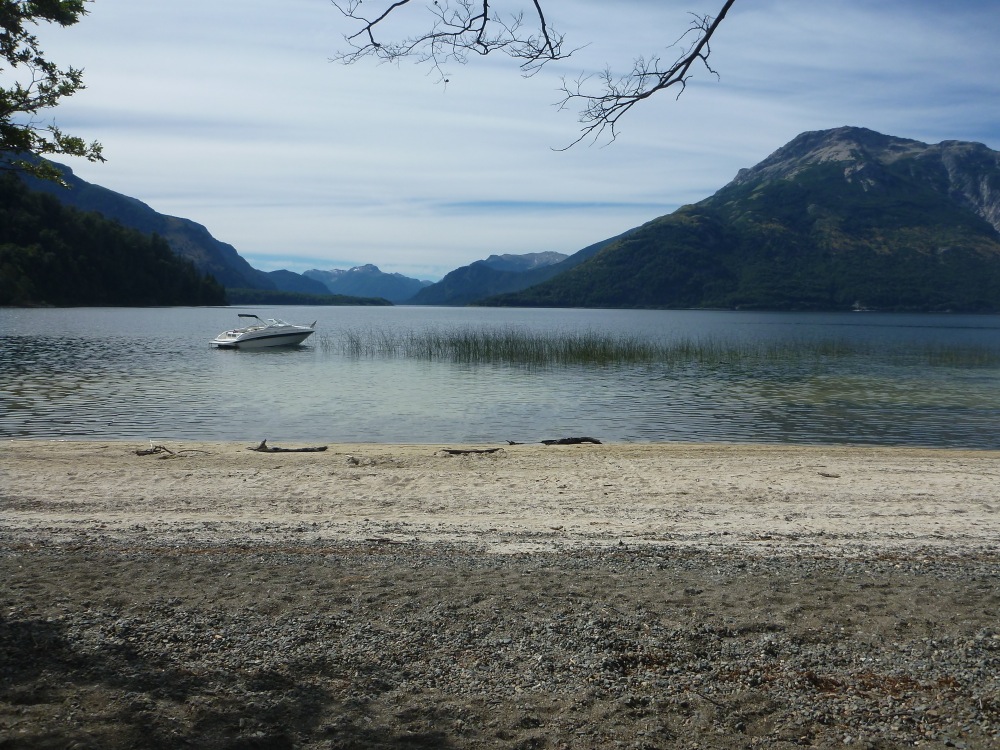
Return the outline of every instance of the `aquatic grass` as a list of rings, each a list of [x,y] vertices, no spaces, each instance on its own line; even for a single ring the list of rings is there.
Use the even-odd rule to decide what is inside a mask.
[[[503,364],[523,366],[566,366],[570,365],[615,366],[643,364],[722,366],[744,367],[768,364],[795,363],[819,366],[855,360],[882,362],[896,366],[917,365],[948,367],[991,367],[1000,365],[1000,348],[944,344],[922,345],[914,348],[901,344],[888,348],[872,343],[833,339],[765,341],[724,339],[717,337],[685,337],[662,341],[636,334],[589,331],[543,332],[515,327],[462,327],[447,329],[405,330],[382,328],[344,330],[339,337],[329,333],[320,339],[323,350],[354,358],[399,358],[472,364]]]
[[[386,329],[346,330],[339,341],[328,335],[320,341],[322,348],[352,357],[399,357],[467,363],[555,364],[624,364],[656,361],[662,358],[661,347],[636,335],[592,332],[546,333],[514,328],[479,328],[463,327],[449,330],[391,331]]]
[[[324,349],[355,358],[402,358],[472,363],[499,363],[529,365],[617,365],[662,362],[714,362],[763,358],[781,358],[785,355],[750,345],[708,340],[682,339],[667,345],[635,334],[595,332],[540,332],[517,328],[461,327],[448,330],[394,331],[386,329],[345,330],[339,340],[327,335],[320,342]]]

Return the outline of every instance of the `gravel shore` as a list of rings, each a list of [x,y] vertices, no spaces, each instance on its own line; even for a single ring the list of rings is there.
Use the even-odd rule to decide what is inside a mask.
[[[799,748],[1000,748],[1000,563],[989,483],[966,488],[957,507],[932,491],[943,522],[964,507],[972,521],[915,539],[860,528],[852,539],[794,535],[776,519],[775,532],[746,538],[713,520],[701,538],[686,520],[674,539],[626,536],[609,511],[616,539],[606,535],[539,544],[539,526],[524,531],[524,544],[478,542],[464,512],[449,531],[410,514],[399,534],[400,519],[359,516],[356,527],[327,527],[299,516],[268,520],[267,533],[250,521],[202,520],[195,534],[189,505],[164,501],[157,529],[147,515],[118,517],[117,491],[85,493],[100,500],[52,511],[55,500],[78,502],[67,473],[84,471],[79,455],[97,456],[97,448],[19,446],[0,465],[0,748]],[[440,473],[456,497],[490,497],[481,465],[463,458]],[[552,497],[573,481],[578,452],[538,459],[540,476],[553,477]],[[150,470],[117,452],[106,460],[107,482],[135,482]],[[387,499],[402,495],[398,471],[410,454],[399,450],[384,478]],[[326,459],[325,476],[364,464],[354,451]],[[621,476],[647,477],[622,451],[609,452]],[[162,464],[199,482],[198,460]],[[956,458],[943,453],[933,466],[926,455],[917,460],[935,477]],[[911,455],[884,453],[882,466],[913,466]],[[997,455],[984,453],[977,472],[987,475],[997,467]],[[801,466],[809,451],[769,458]],[[201,497],[236,502],[208,483]],[[815,501],[838,503],[836,493],[820,485]],[[781,501],[760,510],[778,520]],[[492,516],[482,520],[485,538],[497,524]],[[626,497],[620,513],[635,512]],[[531,502],[548,503],[540,489]],[[717,476],[719,453],[709,463]]]

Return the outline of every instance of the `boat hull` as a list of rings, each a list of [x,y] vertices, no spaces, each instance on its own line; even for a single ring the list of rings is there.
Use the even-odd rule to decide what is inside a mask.
[[[298,345],[315,331],[309,330],[286,332],[271,334],[249,335],[232,338],[226,338],[224,334],[211,342],[219,348],[244,349],[255,349]]]

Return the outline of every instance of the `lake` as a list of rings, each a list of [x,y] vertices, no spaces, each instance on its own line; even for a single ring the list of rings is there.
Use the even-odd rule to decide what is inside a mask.
[[[173,440],[235,440],[278,444],[330,442],[497,443],[590,435],[606,442],[711,441],[1000,448],[1000,316],[589,310],[397,307],[260,307],[248,308],[172,308],[0,309],[0,436],[26,438]],[[371,347],[361,353],[349,351],[345,339],[375,342],[456,331],[502,331],[550,338],[590,334],[655,343],[660,354],[636,361],[587,362],[465,361]],[[298,348],[255,351],[217,350],[207,343],[219,332],[237,324],[236,312],[253,312],[299,324],[317,320],[317,333]]]

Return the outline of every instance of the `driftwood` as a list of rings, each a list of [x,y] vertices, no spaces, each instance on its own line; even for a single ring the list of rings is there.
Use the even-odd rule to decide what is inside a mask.
[[[578,437],[574,438],[568,438],[544,440],[540,441],[542,444],[549,445],[566,445],[587,443],[596,444],[602,444],[601,441],[591,437]],[[510,445],[522,445],[525,443],[509,440],[505,441]]]
[[[143,456],[154,455],[164,453],[171,455],[171,456],[176,455],[176,452],[169,449],[161,445],[152,445],[147,449],[137,449],[134,453],[138,456]]]
[[[442,448],[442,452],[452,455],[484,454],[495,453],[504,449],[500,447],[495,448],[483,449],[452,449]]]
[[[300,448],[289,448],[271,447],[266,445],[266,438],[256,447],[249,447],[246,449],[253,451],[270,453],[283,452],[322,452],[327,450],[327,446],[308,447]]]
[[[141,456],[164,454],[159,457],[164,459],[181,457],[185,454],[200,453],[209,453],[207,451],[196,449],[187,449],[176,451],[170,449],[162,445],[152,445],[152,442],[149,449],[137,449],[134,455]]]

